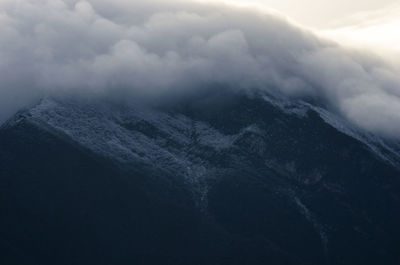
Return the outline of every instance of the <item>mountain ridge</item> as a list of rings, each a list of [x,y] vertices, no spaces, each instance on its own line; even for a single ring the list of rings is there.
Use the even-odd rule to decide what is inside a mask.
[[[65,191],[63,195],[68,199],[75,186],[84,185],[87,192],[94,193],[105,205],[95,204],[102,212],[93,212],[91,203],[86,210],[94,221],[97,216],[110,221],[98,223],[96,230],[119,231],[118,219],[109,219],[106,214],[116,211],[116,215],[138,217],[128,210],[133,190],[141,190],[135,198],[135,204],[142,213],[143,240],[148,232],[156,237],[144,241],[156,245],[154,261],[142,260],[142,264],[158,264],[166,247],[154,242],[159,235],[165,244],[177,249],[169,251],[172,264],[261,264],[269,261],[273,264],[312,264],[373,264],[381,260],[394,265],[398,261],[395,241],[400,232],[397,224],[400,216],[394,209],[400,205],[400,190],[399,169],[362,141],[349,135],[337,129],[339,125],[347,130],[346,124],[335,124],[332,116],[304,102],[296,103],[270,98],[263,98],[239,94],[231,96],[232,103],[218,107],[202,108],[208,104],[208,96],[178,108],[151,108],[143,106],[121,106],[94,101],[45,99],[35,106],[16,115],[0,129],[0,156],[3,163],[0,181],[14,187],[10,191],[4,190],[5,201],[14,206],[12,191],[26,190],[25,182],[38,181]],[[177,233],[180,229],[194,240],[202,239],[203,244],[221,244],[217,252],[196,244],[199,249],[186,247],[193,256],[180,257],[183,242],[157,234],[166,226],[174,226]],[[122,264],[115,257],[121,255],[131,262],[138,260],[144,250],[140,246],[138,252],[129,255],[128,245],[107,258],[112,264]],[[127,221],[125,237],[119,232],[116,247],[129,241],[136,246],[141,243],[131,238],[139,231]],[[38,209],[42,218],[53,213],[41,210],[47,203],[40,202],[26,209]],[[34,185],[46,199],[54,199],[53,191]],[[104,247],[94,242],[87,234],[84,239],[98,251],[104,251]],[[25,154],[23,142],[27,141],[26,147],[37,146],[29,151],[37,154],[32,163],[29,153]],[[60,173],[59,181],[51,180],[58,167],[70,169]],[[152,202],[152,214],[142,209],[144,201]],[[81,225],[80,220],[69,220],[66,227]],[[159,224],[152,218],[153,214],[163,214]],[[173,209],[175,217],[157,207]],[[73,199],[68,208],[73,209],[80,200]],[[71,250],[78,259],[84,256],[80,251]],[[396,154],[388,152],[387,157],[396,161]],[[21,163],[30,165],[26,171],[17,165]],[[119,189],[123,190],[124,198],[117,200]],[[70,178],[72,182],[64,187],[56,183],[63,183]],[[114,237],[104,233],[101,242]],[[69,150],[64,158],[56,155],[58,149],[61,154]],[[202,262],[197,253],[204,248]],[[21,235],[21,242],[32,242]],[[203,233],[194,232],[193,227],[198,227]],[[54,166],[46,164],[46,160],[54,161]],[[62,248],[55,247],[58,253],[64,253]],[[96,175],[102,181],[91,187],[96,182]],[[71,238],[65,237],[65,242],[74,242]],[[227,256],[239,259],[234,263]],[[47,246],[47,240],[38,247]],[[65,213],[54,210],[62,217]],[[173,219],[180,224],[176,228]],[[56,199],[54,207],[61,202]],[[309,244],[300,244],[305,239]],[[102,163],[110,170],[103,169]]]

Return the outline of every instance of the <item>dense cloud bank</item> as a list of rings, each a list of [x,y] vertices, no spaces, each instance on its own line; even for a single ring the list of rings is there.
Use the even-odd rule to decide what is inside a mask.
[[[310,33],[295,27],[276,16],[249,9],[241,9],[219,4],[196,3],[192,1],[160,0],[133,1],[125,0],[1,0],[0,8],[0,121],[4,120],[19,108],[44,95],[67,92],[110,96],[121,95],[125,98],[142,96],[157,97],[166,93],[186,91],[214,83],[226,85],[236,89],[263,89],[280,93],[287,96],[314,99],[362,128],[390,137],[397,137],[400,133],[400,76],[397,70],[370,56],[344,50],[335,45],[318,39]]]

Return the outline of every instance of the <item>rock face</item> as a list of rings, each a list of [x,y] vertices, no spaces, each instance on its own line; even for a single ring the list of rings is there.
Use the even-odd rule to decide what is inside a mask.
[[[303,102],[290,102],[264,95],[247,95],[232,93],[228,96],[212,93],[186,99],[178,103],[160,107],[121,106],[108,102],[87,102],[75,99],[45,99],[33,107],[18,114],[0,128],[0,260],[1,264],[281,264],[400,264],[400,149],[398,144],[358,131],[325,110]]]

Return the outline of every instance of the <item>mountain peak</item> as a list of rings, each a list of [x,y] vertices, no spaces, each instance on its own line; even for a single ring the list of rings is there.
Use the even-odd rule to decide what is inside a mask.
[[[344,256],[350,259],[351,254],[346,253],[351,244],[357,244],[361,253],[369,253],[372,259],[385,259],[380,250],[392,252],[392,246],[385,247],[391,236],[382,236],[381,232],[400,235],[397,225],[400,216],[385,211],[386,205],[398,206],[399,202],[396,196],[400,189],[399,169],[396,164],[399,159],[396,145],[353,128],[328,111],[304,102],[286,101],[272,97],[238,95],[230,96],[230,102],[217,108],[207,108],[207,100],[201,99],[189,100],[180,106],[154,107],[142,105],[123,105],[112,102],[76,99],[45,98],[31,108],[18,113],[0,128],[0,155],[6,163],[0,168],[10,183],[38,180],[51,183],[49,190],[42,190],[41,186],[35,186],[43,196],[53,198],[52,188],[59,182],[67,182],[58,188],[67,197],[72,188],[80,184],[89,192],[104,194],[115,193],[101,183],[123,182],[127,198],[131,196],[129,187],[141,187],[151,198],[144,195],[136,200],[162,200],[165,208],[183,207],[176,213],[177,219],[196,214],[207,223],[198,225],[212,234],[216,233],[225,240],[233,240],[249,251],[266,251],[284,259],[294,259],[296,264],[320,264],[324,260],[336,260]],[[107,200],[122,214],[128,214],[118,204],[119,199]],[[111,222],[100,225],[101,229],[116,229],[117,223]],[[25,171],[20,173],[19,162],[31,166]],[[87,167],[96,172],[96,176],[85,176]],[[89,208],[91,218],[103,216]],[[372,238],[381,244],[379,248],[365,238]],[[299,248],[300,242],[306,239],[312,243]],[[256,240],[265,242],[250,250]],[[230,247],[224,246],[225,251],[237,256]],[[151,213],[146,212],[143,218],[150,222]],[[43,202],[31,197],[40,209]],[[126,224],[128,233],[138,232]],[[9,184],[17,189],[24,187],[19,184]],[[207,252],[207,260],[212,262],[211,252]],[[395,220],[387,225],[384,221],[390,219]],[[150,223],[146,229],[155,229]],[[101,248],[88,237],[88,241]],[[57,173],[60,166],[65,171]],[[52,180],[58,173],[60,179]],[[171,225],[168,220],[162,224]]]

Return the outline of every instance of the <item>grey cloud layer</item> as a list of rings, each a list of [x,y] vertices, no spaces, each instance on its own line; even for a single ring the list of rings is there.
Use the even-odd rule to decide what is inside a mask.
[[[390,137],[397,137],[400,133],[400,78],[397,70],[370,56],[344,50],[335,45],[318,39],[310,33],[290,25],[280,18],[253,10],[238,9],[222,5],[173,0],[168,1],[154,0],[139,1],[117,0],[113,1],[97,0],[78,1],[70,0],[2,0],[0,7],[0,122],[30,101],[47,94],[70,92],[106,95],[122,93],[129,97],[158,95],[175,91],[183,91],[211,83],[222,83],[238,89],[258,88],[280,93],[290,97],[313,98],[360,127]]]

